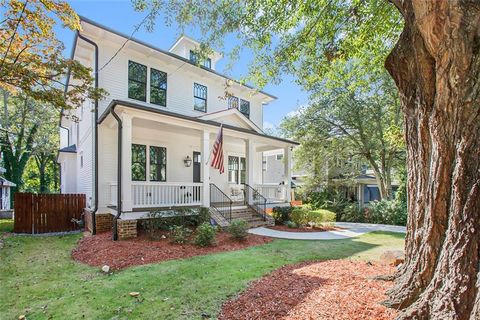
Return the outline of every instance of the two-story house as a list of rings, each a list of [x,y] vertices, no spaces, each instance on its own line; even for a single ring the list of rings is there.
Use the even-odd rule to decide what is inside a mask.
[[[71,111],[64,111],[60,122],[62,138],[58,161],[61,165],[61,192],[66,193],[85,193],[90,211],[93,229],[100,229],[100,222],[114,217],[123,220],[141,219],[153,208],[168,208],[180,206],[199,206],[211,208],[225,216],[225,206],[218,205],[230,202],[230,212],[237,203],[252,208],[252,203],[261,198],[263,152],[280,149],[285,152],[285,192],[282,201],[289,201],[291,151],[296,142],[266,135],[263,131],[263,107],[277,98],[269,94],[238,82],[216,71],[216,65],[223,55],[214,52],[200,62],[199,43],[185,36],[180,37],[169,50],[163,50],[151,44],[135,39],[82,17],[81,22],[82,30],[75,35],[72,58],[94,69],[95,84],[109,93],[108,98],[100,101],[86,101],[81,107]],[[208,163],[215,139],[222,123],[225,173],[221,174]],[[256,195],[245,200],[245,190]]]

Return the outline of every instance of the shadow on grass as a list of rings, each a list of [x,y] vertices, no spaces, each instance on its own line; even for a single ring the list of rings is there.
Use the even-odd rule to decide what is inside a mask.
[[[0,232],[13,232],[13,228],[14,224],[13,219],[0,219]]]

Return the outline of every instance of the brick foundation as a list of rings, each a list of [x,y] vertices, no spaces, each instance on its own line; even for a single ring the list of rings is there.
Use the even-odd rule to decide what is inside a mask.
[[[109,213],[103,213],[99,214],[96,214],[96,232],[99,233],[105,232],[107,231],[111,231],[113,226],[113,215]]]
[[[137,220],[123,220],[119,219],[117,222],[118,232],[118,237],[120,240],[133,238],[137,237]]]

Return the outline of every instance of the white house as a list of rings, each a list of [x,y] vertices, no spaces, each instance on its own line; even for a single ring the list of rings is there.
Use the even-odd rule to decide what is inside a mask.
[[[12,209],[10,205],[12,193],[11,195],[11,188],[16,186],[17,185],[9,181],[2,177],[1,176],[5,173],[5,169],[1,167],[0,168],[0,218],[11,218],[12,216]]]
[[[96,84],[108,92],[108,98],[100,101],[88,101],[76,110],[63,112],[60,123],[61,139],[58,161],[61,166],[61,191],[65,193],[85,193],[90,210],[98,217],[105,214],[118,216],[123,220],[141,219],[151,208],[167,208],[179,206],[197,206],[208,207],[223,214],[218,203],[233,202],[233,206],[244,200],[244,206],[253,207],[257,204],[262,192],[262,165],[263,153],[271,150],[282,149],[286,156],[284,168],[285,187],[278,200],[288,202],[291,177],[290,169],[291,151],[296,142],[266,135],[263,131],[263,107],[277,98],[269,94],[239,83],[216,71],[215,66],[223,56],[215,52],[201,62],[197,53],[199,43],[183,35],[168,51],[135,39],[85,18],[81,18],[82,31],[75,35],[72,57],[94,70]],[[223,123],[225,171],[222,175],[207,164],[218,130]],[[245,201],[244,188],[252,195]]]

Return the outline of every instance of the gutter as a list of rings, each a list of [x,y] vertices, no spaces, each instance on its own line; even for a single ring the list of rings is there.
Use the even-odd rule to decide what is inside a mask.
[[[92,213],[92,234],[95,235],[96,233],[96,219],[95,215],[98,210],[98,193],[99,195],[98,188],[98,122],[98,98],[95,98],[95,108],[94,115],[95,119],[94,130],[94,142],[95,146],[94,157],[94,187],[95,193],[94,197],[95,197],[94,209]],[[77,31],[77,36],[81,39],[90,44],[94,46],[95,52],[95,89],[98,89],[98,48],[97,44],[93,41],[81,35],[79,31]]]
[[[118,160],[117,169],[117,213],[114,217],[113,222],[113,234],[112,236],[114,241],[118,241],[118,222],[117,222],[120,217],[122,210],[122,197],[121,199],[122,191],[122,130],[123,126],[122,121],[118,115],[115,111],[115,105],[109,110],[116,120],[118,125],[117,128],[118,135],[117,156],[117,162]]]

